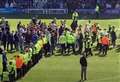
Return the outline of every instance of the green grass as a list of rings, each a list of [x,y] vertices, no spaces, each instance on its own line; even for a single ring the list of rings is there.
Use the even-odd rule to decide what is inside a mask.
[[[35,66],[23,79],[18,82],[78,82],[80,79],[80,69],[79,58],[81,57],[72,55],[70,56],[54,56],[47,58],[43,58],[40,62],[40,63]],[[111,54],[112,51],[110,51],[108,55],[105,57],[97,57],[99,56],[89,57],[88,60],[88,72],[87,77],[88,75],[88,81],[85,82],[119,82],[120,80],[119,65],[118,56],[115,52]]]
[[[119,26],[120,28],[120,19],[112,19],[110,20],[94,20],[90,21],[94,23],[95,22],[99,23],[102,28],[107,28],[109,24],[113,25],[118,28]],[[11,30],[16,30],[17,23],[20,21],[23,22],[21,23],[25,25],[30,24],[28,23],[32,20],[27,19],[8,19],[9,23],[11,27]],[[87,21],[88,23],[88,20],[87,20],[82,20],[78,21],[78,24],[85,25]],[[46,22],[47,26],[51,21],[52,20],[45,19],[43,19],[42,22]],[[69,27],[72,21],[71,20],[67,20],[67,22],[66,22]],[[60,25],[60,21],[62,20],[57,20],[57,24]]]
[[[48,58],[44,58],[34,67],[27,73],[25,77],[18,81],[19,82],[79,82],[80,78],[80,66],[79,61],[80,57],[79,55],[75,56],[76,55],[72,55],[70,56],[53,56]],[[101,57],[97,56],[89,57],[88,60],[88,70],[87,77],[88,80],[84,82],[119,82],[120,80],[120,52],[116,52],[116,49],[114,49],[109,51],[107,56],[105,57]],[[115,25],[117,28],[120,27],[120,19],[116,19],[118,20],[92,20],[92,22],[98,22],[102,28],[107,28],[108,26],[108,24]],[[23,24],[28,24],[30,20],[16,19],[9,19],[10,25],[12,30],[16,30],[16,26],[19,20],[21,20]],[[87,20],[80,20],[79,23],[80,24],[84,25],[85,24]],[[71,20],[67,20],[68,27],[70,25],[72,21]],[[44,20],[46,19],[42,20],[48,24],[49,24],[50,20]],[[60,20],[57,21],[58,25],[60,24]],[[8,54],[10,58],[12,56]],[[118,42],[119,44],[119,41]]]

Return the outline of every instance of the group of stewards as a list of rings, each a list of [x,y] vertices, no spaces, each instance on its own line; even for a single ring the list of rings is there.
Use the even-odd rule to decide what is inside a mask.
[[[31,47],[26,46],[24,50],[24,53],[19,53],[21,54],[16,55],[12,58],[9,60],[8,61],[5,68],[7,69],[3,70],[4,68],[3,64],[4,64],[2,59],[3,59],[2,51],[3,52],[5,51],[1,48],[0,47],[1,52],[0,59],[1,63],[0,61],[0,71],[1,81],[6,82],[6,81],[9,82],[14,82],[18,79],[19,79],[25,75],[31,67],[32,67],[39,62],[39,61],[42,57],[42,53],[44,46],[44,44],[45,46],[47,42],[45,41],[47,40],[45,36],[41,37],[40,37],[36,43],[35,45],[31,45]]]

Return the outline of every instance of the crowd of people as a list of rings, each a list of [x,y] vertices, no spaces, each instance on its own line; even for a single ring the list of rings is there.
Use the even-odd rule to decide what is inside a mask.
[[[47,9],[51,8],[54,9],[59,8],[57,9],[61,8],[76,9],[87,9],[85,8],[90,9],[94,9],[98,3],[101,7],[101,8],[106,9],[110,8],[111,9],[120,8],[120,1],[118,0],[51,0],[53,1],[49,0],[0,0],[0,7],[12,7],[27,8],[49,8]]]
[[[73,21],[70,26],[67,25],[66,20],[61,20],[61,22],[60,26],[58,25],[57,24],[57,20],[56,18],[47,25],[46,23],[39,20],[35,17],[32,18],[31,22],[27,25],[23,25],[22,22],[19,22],[16,29],[18,29],[14,32],[15,31],[11,31],[9,23],[3,16],[0,23],[0,45],[4,47],[1,47],[0,50],[0,61],[2,61],[0,68],[1,73],[0,74],[2,78],[2,80],[6,80],[5,76],[9,76],[9,78],[10,82],[14,82],[16,78],[17,79],[18,79],[25,75],[26,72],[33,66],[44,56],[51,56],[57,53],[58,53],[61,55],[69,55],[73,54],[77,55],[82,53],[83,52],[85,53],[86,57],[92,56],[94,55],[93,50],[94,47],[98,52],[98,54],[103,56],[107,55],[107,52],[111,43],[114,48],[116,46],[116,42],[117,36],[116,37],[115,27],[109,25],[109,29],[103,29],[99,24],[99,23],[94,22],[93,24],[90,20],[84,25],[78,25],[78,14],[76,13],[74,13],[72,19],[74,20]],[[6,52],[8,52],[12,54],[15,52],[19,52],[14,57],[9,60],[7,60],[7,57]]]

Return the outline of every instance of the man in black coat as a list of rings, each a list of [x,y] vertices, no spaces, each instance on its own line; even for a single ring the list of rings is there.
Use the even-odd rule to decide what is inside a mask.
[[[78,29],[77,39],[78,45],[79,46],[78,53],[80,53],[80,55],[83,49],[83,37],[84,39],[81,29]]]
[[[11,32],[13,33],[8,32],[7,41],[7,50],[9,50],[9,44],[10,46],[10,52],[13,52],[14,48],[13,49],[15,39],[14,38],[14,31]]]
[[[85,53],[82,53],[82,57],[80,59],[81,71],[81,81],[87,80],[86,76],[87,68],[87,61]]]
[[[3,31],[1,35],[1,38],[2,44],[4,48],[5,51],[6,49],[7,39],[7,35],[6,31]]]
[[[15,38],[14,45],[15,43],[15,48],[18,52],[19,48],[19,35],[17,31],[14,35],[14,40]]]
[[[112,30],[110,33],[111,37],[111,40],[113,47],[114,48],[116,44],[116,38],[117,40],[116,32],[113,30],[115,29],[113,25]]]

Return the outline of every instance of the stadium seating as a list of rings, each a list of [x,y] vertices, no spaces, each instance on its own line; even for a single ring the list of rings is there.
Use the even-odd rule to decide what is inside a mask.
[[[76,8],[80,9],[78,8],[87,9],[85,8],[89,9],[88,8],[92,9],[90,8],[95,8],[96,4],[98,4],[103,8],[113,8],[111,9],[115,8],[119,8],[120,6],[120,1],[118,0],[0,0],[0,8],[3,7],[1,8],[5,7],[6,3],[8,3],[9,7],[11,3],[15,3],[14,4],[15,7],[24,8],[54,8],[52,9],[61,8],[68,8],[75,9],[73,8],[77,9]],[[71,6],[72,4],[72,8]]]

